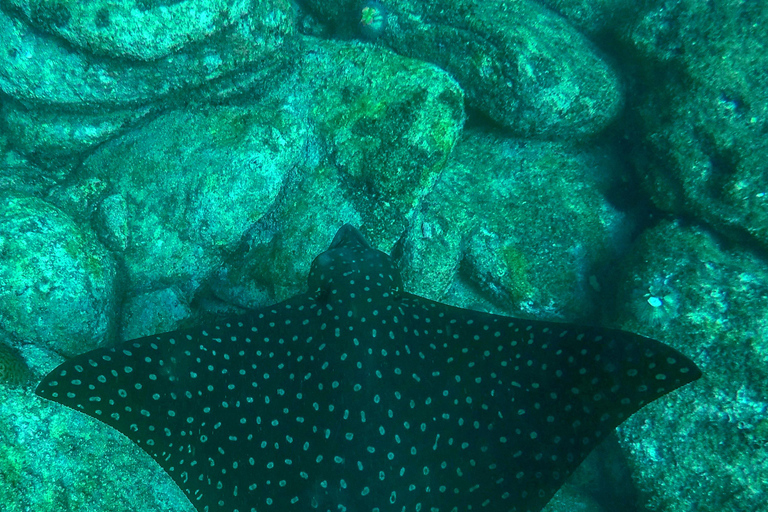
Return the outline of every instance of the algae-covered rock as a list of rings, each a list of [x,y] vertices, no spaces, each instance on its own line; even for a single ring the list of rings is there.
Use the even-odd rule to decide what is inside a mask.
[[[122,316],[122,328],[120,334],[120,340],[128,340],[165,332],[176,330],[182,327],[182,322],[190,317],[191,309],[182,294],[174,287],[169,287],[128,297],[123,303]]]
[[[0,110],[0,122],[14,148],[45,168],[48,173],[66,174],[87,150],[117,135],[146,116],[172,104],[185,104],[203,98],[216,100],[241,94],[247,89],[266,88],[265,82],[277,81],[284,64],[292,60],[289,41],[293,32],[293,8],[279,0],[250,1],[212,0],[172,2],[141,1],[117,2],[73,2],[62,0],[9,0],[15,8],[0,11],[0,89],[7,98]]]
[[[561,17],[534,2],[497,0],[451,0],[439,2],[415,2],[408,0],[392,0],[385,3],[372,3],[385,21],[375,37],[376,44],[384,45],[403,55],[436,64],[447,71],[458,81],[465,93],[468,106],[478,110],[497,123],[511,129],[515,135],[559,139],[583,138],[599,132],[615,119],[620,111],[623,101],[618,75],[587,39]],[[363,4],[354,0],[332,1],[308,0],[310,8],[343,35],[353,35],[364,22]]]
[[[4,341],[0,341],[0,385],[17,386],[26,383],[32,375],[23,356],[16,348]],[[0,332],[0,339],[5,337]]]
[[[332,163],[343,175],[350,189],[350,197],[367,214],[363,220],[385,228],[391,241],[406,226],[402,218],[408,216],[420,198],[432,185],[446,162],[461,132],[465,118],[462,91],[450,75],[427,63],[399,56],[390,52],[359,43],[328,43],[318,45],[317,50],[305,58],[301,68],[308,87],[316,92],[311,101],[311,115],[316,120],[319,134],[326,142]]]
[[[764,3],[720,0],[704,4],[696,1],[678,0],[661,9],[650,8],[630,33],[636,55],[631,58],[641,63],[639,81],[643,86],[636,111],[642,124],[647,156],[641,169],[646,191],[660,208],[700,219],[713,226],[721,233],[735,240],[750,239],[768,249],[768,169],[764,163],[768,154],[768,76],[764,71],[768,66],[765,42],[768,37],[768,12]]]
[[[662,340],[692,357],[703,372],[702,380],[644,408],[619,427],[621,443],[628,456],[638,487],[645,495],[647,509],[681,512],[695,509],[702,512],[732,512],[764,509],[768,492],[768,459],[765,455],[768,433],[768,273],[764,261],[749,252],[721,245],[718,240],[702,229],[666,221],[644,233],[637,241],[621,265],[619,294],[615,303],[621,311],[620,326]]]
[[[202,108],[192,111],[173,111],[159,117],[123,137],[110,141],[86,159],[70,185],[57,189],[52,196],[64,208],[85,213],[95,209],[103,213],[94,217],[97,232],[105,235],[112,247],[122,251],[129,288],[137,294],[175,283],[185,295],[196,288],[236,247],[243,233],[272,207],[287,173],[303,158],[301,150],[307,127],[298,119],[276,106],[256,105],[232,105]]]
[[[276,2],[243,0],[184,0],[178,1],[148,0],[126,1],[93,0],[86,2],[63,0],[6,0],[24,13],[29,22],[38,28],[59,36],[78,47],[99,54],[149,61],[161,58],[189,44],[210,36],[225,27],[233,24],[253,11],[277,7]]]
[[[64,43],[56,36],[49,35],[0,9],[0,90],[11,97],[24,101],[29,105],[56,105],[90,111],[96,106],[123,107],[157,100],[175,91],[194,88],[244,68],[267,70],[279,63],[283,57],[280,52],[293,29],[291,20],[292,12],[286,2],[259,2],[248,15],[229,25],[218,19],[219,28],[210,36],[150,62],[121,59],[104,58]],[[82,2],[87,10],[90,2]]]
[[[0,385],[0,508],[5,512],[22,512],[32,510],[38,512],[87,511],[110,512],[156,512],[160,510],[171,510],[181,512],[194,512],[194,508],[175,484],[146,454],[120,434],[98,421],[78,413],[41,400],[31,389],[8,388]]]
[[[27,108],[20,102],[10,102],[3,103],[0,114],[4,121],[4,128],[6,135],[16,149],[31,157],[46,161],[56,160],[78,154],[115,136],[122,129],[138,121],[150,112],[150,107],[142,107],[103,112],[63,112],[59,109],[51,108]]]
[[[542,318],[582,318],[593,312],[593,299],[599,287],[598,274],[616,255],[626,236],[627,219],[606,200],[604,193],[610,186],[611,159],[554,143],[535,143],[511,140],[476,132],[467,132],[453,154],[435,187],[425,199],[407,237],[404,260],[406,288],[434,298],[443,298],[452,286],[462,286],[456,279],[469,281],[508,313],[532,315]],[[452,300],[465,300],[453,295]]]
[[[310,261],[325,249],[340,225],[350,223],[359,226],[375,246],[390,252],[406,228],[420,201],[437,179],[462,130],[464,115],[461,89],[446,73],[429,64],[402,57],[386,50],[359,43],[319,42],[307,39],[305,53],[296,75],[282,85],[286,95],[304,97],[307,104],[307,112],[297,103],[291,104],[297,117],[309,116],[316,130],[308,145],[312,152],[310,157],[289,180],[270,215],[248,232],[247,243],[218,274],[214,287],[218,296],[236,304],[251,306],[283,300],[304,288]]]
[[[9,194],[0,204],[0,289],[0,324],[11,334],[20,340],[48,347],[60,353],[71,356],[101,346],[107,339],[113,327],[115,308],[115,265],[111,256],[86,227],[78,225],[66,214],[54,206],[38,198]]]
[[[45,172],[28,158],[14,149],[8,140],[7,134],[0,133],[0,194],[11,191],[31,196],[42,196],[46,190],[55,184],[55,179],[63,177],[72,168],[63,170],[59,168],[52,172]]]
[[[623,29],[625,25],[635,19],[636,14],[643,8],[643,4],[621,0],[543,0],[540,2],[564,17],[572,24],[580,30],[591,36],[604,37],[606,32],[617,32]]]

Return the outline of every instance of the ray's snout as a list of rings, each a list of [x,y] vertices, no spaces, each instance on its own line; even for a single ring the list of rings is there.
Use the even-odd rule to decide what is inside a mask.
[[[345,224],[338,230],[329,247],[330,250],[342,247],[355,247],[370,248],[370,245],[357,228],[356,228],[350,224]]]

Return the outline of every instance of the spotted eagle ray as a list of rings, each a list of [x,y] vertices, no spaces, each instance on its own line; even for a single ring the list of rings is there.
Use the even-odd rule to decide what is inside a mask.
[[[371,247],[356,228],[346,224],[339,230],[328,250],[316,257],[309,272],[307,293],[212,325],[151,336],[88,352],[63,363],[44,378],[35,391],[41,396],[87,414],[115,428],[148,453],[170,475],[199,512],[317,511],[322,512],[391,512],[539,511],[599,441],[639,408],[702,375],[691,360],[662,343],[628,332],[506,317],[457,308],[404,292],[400,275],[391,257]]]

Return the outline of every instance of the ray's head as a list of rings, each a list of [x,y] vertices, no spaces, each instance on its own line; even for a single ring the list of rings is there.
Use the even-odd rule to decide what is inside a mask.
[[[402,279],[391,257],[383,252],[372,248],[359,231],[350,224],[346,224],[339,229],[327,250],[316,257],[312,264],[308,279],[309,292],[319,299],[333,303],[342,303],[350,300],[371,302],[375,300],[397,297],[402,292]]]

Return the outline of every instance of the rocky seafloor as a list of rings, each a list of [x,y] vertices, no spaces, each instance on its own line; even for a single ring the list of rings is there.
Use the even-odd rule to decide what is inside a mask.
[[[216,314],[271,304],[302,291],[310,263],[344,222],[355,224],[379,248],[396,256],[407,290],[442,302],[502,314],[618,327],[662,340],[692,358],[705,373],[701,380],[651,404],[621,425],[548,505],[547,512],[633,510],[719,512],[768,510],[768,77],[768,8],[760,2],[675,0],[393,1],[372,2],[385,21],[361,31],[358,0],[128,0],[124,1],[0,0],[0,509],[10,511],[193,511],[184,495],[144,452],[101,423],[40,399],[33,392],[36,381],[67,357],[128,339],[196,324]]]

